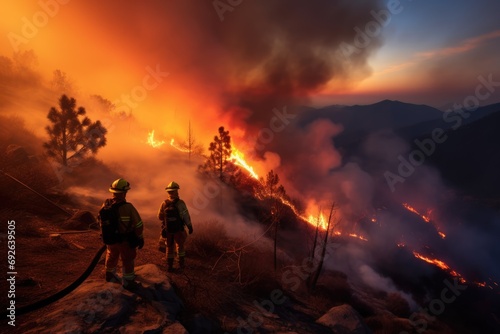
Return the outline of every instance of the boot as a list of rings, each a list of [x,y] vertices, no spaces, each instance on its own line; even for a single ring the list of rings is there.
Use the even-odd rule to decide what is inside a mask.
[[[162,253],[165,253],[166,251],[166,247],[165,240],[164,238],[160,238],[158,246],[158,250]]]
[[[168,258],[167,261],[167,270],[168,272],[172,272],[175,270],[173,269],[174,259],[172,258]]]
[[[179,267],[182,269],[184,269],[185,265],[185,257],[183,256],[181,257],[179,257]]]
[[[119,283],[120,283],[120,279],[116,274],[115,272],[106,272],[105,278],[106,282]]]
[[[130,291],[134,291],[138,289],[140,285],[140,283],[139,283],[134,280],[130,280],[124,279],[122,284],[123,288],[124,288]]]

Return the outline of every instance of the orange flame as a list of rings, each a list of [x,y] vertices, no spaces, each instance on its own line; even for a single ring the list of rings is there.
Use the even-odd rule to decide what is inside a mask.
[[[323,214],[320,214],[319,219],[311,215],[307,217],[301,214],[295,206],[288,200],[282,197],[276,198],[284,205],[289,207],[297,217],[305,221],[315,227],[317,226],[323,230],[327,230],[327,221]],[[254,170],[254,169],[245,159],[245,154],[233,146],[232,149],[232,153],[229,159],[231,161],[236,165],[246,170],[252,178],[259,180],[258,174]],[[162,141],[158,141],[154,139],[154,130],[148,134],[148,143],[153,147],[157,147],[161,146],[166,142]],[[173,137],[170,142],[170,145],[181,152],[190,152],[187,148],[183,147],[175,142]],[[361,239],[359,240],[367,241],[366,237],[353,233],[348,234],[348,236],[354,238]],[[342,235],[342,233],[336,230],[335,235]],[[372,221],[376,222],[376,218],[372,218]]]
[[[438,267],[443,270],[447,271],[450,275],[457,278],[460,282],[461,283],[467,283],[467,281],[461,274],[456,271],[451,269],[445,262],[437,259],[433,259],[425,256],[415,251],[413,251],[414,256],[417,258],[434,265]],[[491,285],[489,285],[485,282],[478,282],[472,281],[474,282],[469,282],[477,286],[482,288],[487,287],[491,289],[495,288]],[[492,281],[492,283],[498,287],[498,283],[494,281],[493,282],[490,277],[490,281]]]
[[[357,238],[364,241],[368,241],[369,240],[364,237],[359,235],[358,235],[354,233],[351,233],[347,235],[351,236],[349,237]]]
[[[148,134],[148,138],[147,140],[148,144],[155,148],[162,146],[162,145],[166,143],[163,141],[159,141],[154,139],[154,130],[153,130],[149,133]]]
[[[419,213],[416,209],[412,207],[407,203],[403,203],[402,205],[409,211],[414,213],[421,217],[424,221],[429,222],[431,221],[430,216],[429,216],[432,211],[433,210],[429,210],[427,213],[427,215],[423,215]]]
[[[422,255],[415,251],[413,251],[414,256],[426,262],[434,265],[444,270],[449,270],[450,268],[446,263],[440,260],[436,259],[432,259],[428,257]]]
[[[321,213],[318,218],[311,214],[307,218],[306,220],[305,217],[301,217],[302,219],[306,221],[310,224],[314,226],[317,226],[323,230],[326,230],[327,228],[327,222],[323,214]]]
[[[177,144],[176,145],[175,141],[173,137],[170,142],[170,145],[176,149],[182,152],[184,152],[189,153],[189,149],[188,149]]]
[[[257,174],[255,172],[252,166],[251,166],[246,162],[244,158],[244,154],[233,146],[232,151],[232,153],[229,159],[231,161],[236,165],[241,167],[247,171],[252,177],[258,180],[259,178]]]

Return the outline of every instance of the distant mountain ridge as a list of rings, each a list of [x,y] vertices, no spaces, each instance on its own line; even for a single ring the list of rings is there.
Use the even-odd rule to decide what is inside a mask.
[[[305,126],[319,118],[328,119],[337,124],[341,124],[345,130],[337,139],[344,137],[364,136],[368,133],[383,129],[393,129],[396,133],[398,129],[413,129],[413,135],[418,135],[439,126],[444,129],[450,128],[453,124],[452,122],[447,122],[443,120],[444,112],[436,108],[421,104],[420,105],[390,100],[384,100],[373,104],[365,105],[341,106],[337,105],[329,106],[317,109],[310,109],[303,113],[300,121],[301,125]],[[500,109],[500,103],[490,105],[477,108],[477,110],[469,112],[471,116],[463,119],[463,124],[468,124],[484,117]],[[414,131],[420,127],[421,131]],[[399,131],[402,135],[405,132]]]
[[[357,162],[370,166],[370,161],[364,161],[363,145],[370,135],[383,130],[389,130],[409,143],[415,150],[414,140],[418,138],[422,139],[431,137],[432,130],[443,129],[447,138],[445,142],[438,144],[436,150],[427,161],[435,166],[448,181],[478,196],[482,194],[489,197],[500,197],[500,179],[497,175],[500,168],[500,156],[497,152],[500,141],[500,103],[483,106],[471,111],[464,110],[462,114],[452,111],[444,111],[425,105],[420,105],[388,100],[384,100],[371,105],[331,106],[318,109],[310,109],[302,113],[299,124],[304,127],[318,119],[328,119],[337,124],[342,125],[343,131],[332,139],[335,146],[341,153],[344,163],[355,157]]]

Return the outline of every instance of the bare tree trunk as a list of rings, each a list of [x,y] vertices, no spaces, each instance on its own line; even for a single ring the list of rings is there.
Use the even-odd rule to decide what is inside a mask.
[[[317,242],[319,231],[319,226],[321,214],[321,208],[319,208],[318,216],[317,221],[316,227],[314,240],[311,254],[311,258],[314,262],[315,253]]]
[[[309,289],[311,290],[315,289],[318,280],[323,267],[326,250],[330,228],[330,225],[334,210],[335,204],[333,201],[330,211],[326,230],[320,259],[318,266],[311,276],[310,275]]]
[[[63,145],[62,154],[62,165],[66,167],[67,165],[67,145],[66,130],[64,129],[63,128],[62,147]]]
[[[191,157],[193,141],[191,130],[191,124],[189,119],[188,130],[188,155],[189,161],[191,161]]]
[[[278,226],[278,219],[274,218],[273,218],[275,226],[274,241],[274,271],[278,270],[277,269],[277,244]]]

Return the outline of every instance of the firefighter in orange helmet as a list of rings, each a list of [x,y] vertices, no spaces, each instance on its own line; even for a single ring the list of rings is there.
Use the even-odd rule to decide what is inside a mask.
[[[119,242],[107,245],[107,250],[105,263],[106,275],[106,281],[111,282],[119,283],[120,279],[116,275],[116,267],[120,257],[122,262],[122,283],[124,288],[131,290],[137,288],[139,284],[135,280],[135,269],[134,261],[136,257],[136,247],[140,249],[144,246],[143,231],[143,223],[139,214],[135,208],[131,203],[126,202],[126,196],[127,192],[130,188],[130,183],[121,178],[114,181],[111,185],[109,189],[113,197],[106,200],[103,206],[119,203],[118,209],[119,223],[118,227],[121,237]]]
[[[173,266],[176,253],[176,245],[177,247],[177,253],[179,261],[179,267],[184,269],[185,261],[185,242],[187,238],[187,234],[184,225],[188,228],[189,234],[193,234],[193,229],[189,213],[185,202],[179,198],[178,190],[180,189],[179,185],[175,182],[171,181],[165,189],[168,194],[168,198],[164,201],[162,203],[158,212],[158,217],[162,222],[162,234],[160,240],[160,244],[166,242],[167,267],[169,272],[173,272]]]

